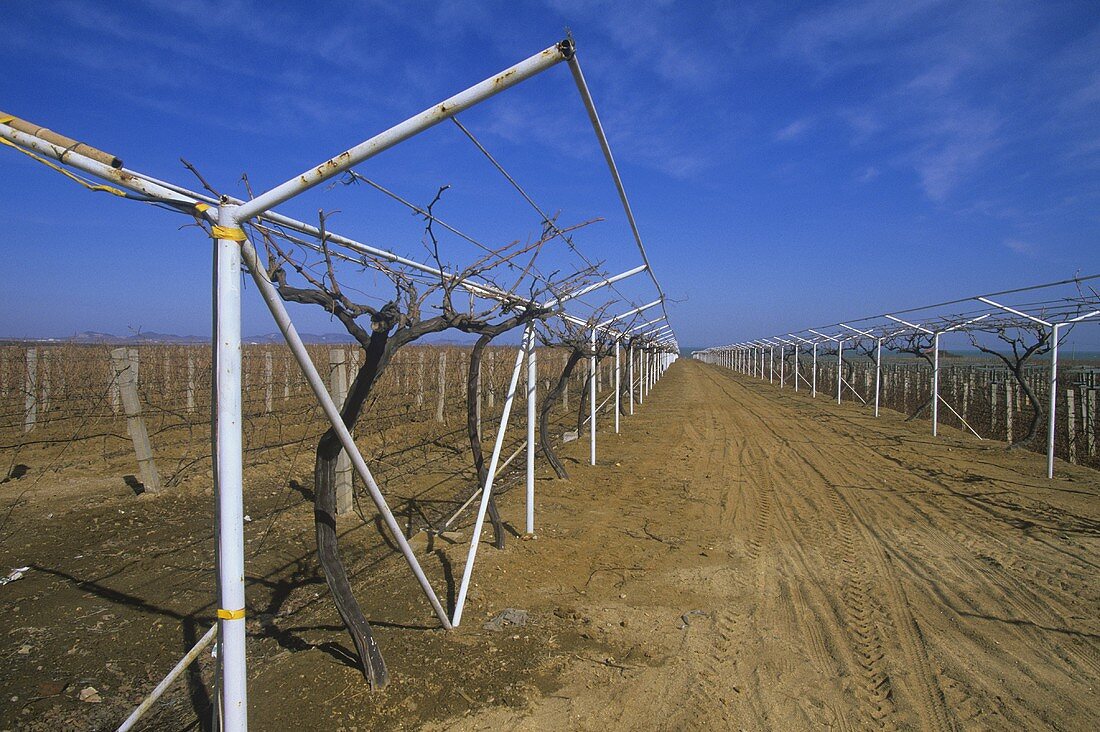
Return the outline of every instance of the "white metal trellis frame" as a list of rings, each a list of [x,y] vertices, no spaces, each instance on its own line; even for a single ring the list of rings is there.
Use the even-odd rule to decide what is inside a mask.
[[[996,302],[983,295],[976,299],[998,309],[1051,329],[1050,372],[1049,385],[1048,420],[1047,445],[1047,479],[1053,479],[1056,424],[1059,335],[1060,329],[1066,326],[1094,318],[1100,315],[1100,310],[1095,310],[1061,322],[1053,323],[1022,311]]]
[[[932,436],[938,436],[938,427],[939,403],[941,399],[939,392],[940,355],[939,346],[940,336],[945,333],[962,328],[990,317],[987,314],[934,331],[917,324],[911,323],[888,313],[884,317],[891,320],[932,336],[933,364],[932,392],[931,396],[932,416]]]
[[[804,383],[809,383],[801,374],[798,367],[799,361],[800,344],[807,344],[812,345],[814,354],[813,359],[813,371],[816,376],[816,343],[812,341],[790,333],[787,335],[796,341],[795,360],[795,391],[798,392],[798,379],[801,378]],[[816,386],[814,386],[814,396],[816,396]]]
[[[808,331],[822,338],[836,343],[837,349],[837,390],[836,397],[838,406],[842,401],[842,388],[844,383],[843,374],[843,345],[849,338],[841,338],[839,333],[837,336],[830,336],[813,329],[808,329]],[[816,382],[816,367],[815,369],[815,384]],[[816,362],[816,352],[815,354],[815,364]]]
[[[121,167],[106,164],[71,149],[21,132],[8,124],[14,117],[0,118],[0,137],[34,158],[37,152],[139,194],[135,196],[105,185],[97,188],[128,197],[167,204],[180,211],[207,218],[215,227],[215,329],[214,348],[216,407],[213,428],[216,485],[218,490],[219,662],[221,673],[218,685],[224,729],[234,731],[247,729],[247,703],[244,638],[243,529],[243,464],[241,452],[240,273],[242,257],[338,437],[445,628],[452,625],[419,566],[324,385],[308,357],[290,319],[242,227],[250,224],[262,229],[269,222],[306,236],[319,237],[318,228],[282,215],[270,209],[437,124],[557,64],[567,60],[602,149],[644,264],[552,301],[552,306],[644,271],[648,273],[660,296],[658,303],[664,308],[664,295],[650,265],[618,171],[570,40],[561,42],[472,87],[248,201],[224,197],[220,201]],[[439,269],[329,232],[326,240],[357,252],[444,278],[480,297],[516,299],[489,284],[463,279]],[[508,398],[513,398],[522,354],[528,352],[528,529],[533,530],[533,467],[534,445],[531,416],[536,378],[533,335],[529,331],[517,362]],[[662,351],[661,366],[665,369],[674,357]],[[482,491],[483,504],[491,493],[488,484]],[[675,341],[657,345],[675,351]],[[648,373],[655,368],[647,357],[645,364]]]
[[[882,339],[876,339],[875,375],[874,416],[879,417],[879,397],[881,370],[881,343]],[[862,336],[875,340],[871,332],[858,329],[844,323],[839,323],[838,325],[850,331]]]
[[[941,401],[978,439],[983,439],[939,392],[939,336],[955,331],[980,331],[988,329],[988,324],[981,326],[975,325],[991,317],[994,312],[1008,313],[1015,318],[1000,318],[991,322],[994,328],[1017,328],[1028,322],[1050,329],[1050,376],[1048,386],[1048,403],[1046,452],[1048,478],[1053,478],[1055,448],[1059,343],[1062,329],[1100,316],[1100,309],[1092,310],[1100,301],[1094,290],[1084,291],[1081,286],[1086,282],[1100,278],[1100,273],[1061,281],[1029,286],[982,296],[974,296],[851,321],[868,324],[865,330],[842,323],[834,324],[873,341],[876,367],[874,410],[879,417],[882,388],[882,349],[885,342],[911,329],[932,336],[933,381],[932,385],[933,435],[937,434],[938,406]],[[1064,295],[1025,306],[1011,307],[990,299],[995,296],[1034,292],[1066,285],[1075,285],[1078,291],[1071,296]],[[694,357],[713,361],[713,354],[739,352],[747,347],[750,351],[754,370],[758,363],[762,379],[765,359],[764,346],[773,351],[775,338],[698,351]],[[989,306],[992,310],[978,313],[972,312],[935,315],[924,325],[902,319],[897,315],[913,312],[927,312],[938,308],[976,302]],[[813,358],[811,392],[816,397],[816,360],[818,339],[804,339],[794,333],[786,334],[798,342],[811,344]],[[842,366],[842,340],[858,340],[853,338],[841,339],[811,328],[798,332],[812,333],[820,339],[838,342],[838,366]],[[838,403],[844,381],[841,371],[838,381]],[[905,326],[899,330],[892,323],[899,323]],[[891,322],[885,325],[877,321],[883,319]],[[866,403],[854,388],[853,393]],[[775,369],[769,367],[769,379]]]

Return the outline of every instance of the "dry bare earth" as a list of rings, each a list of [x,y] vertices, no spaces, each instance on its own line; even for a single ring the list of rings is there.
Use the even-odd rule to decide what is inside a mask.
[[[344,539],[353,580],[390,660],[392,684],[373,695],[342,656],[348,647],[311,557],[310,504],[281,487],[286,470],[250,485],[249,512],[250,713],[256,729],[851,729],[1093,729],[1100,708],[1094,688],[1100,675],[1100,591],[1097,584],[1100,479],[1092,470],[1059,464],[1059,480],[1045,481],[1043,458],[953,433],[934,439],[893,413],[875,421],[864,408],[816,399],[696,363],[680,361],[618,435],[600,437],[600,467],[571,463],[572,481],[539,480],[538,541],[514,541],[501,553],[484,544],[462,628],[452,634],[436,630],[424,603],[372,524],[352,526]],[[0,591],[7,631],[0,636],[0,728],[109,729],[180,655],[180,625],[201,629],[209,622],[209,499],[200,492],[137,501],[121,487],[74,477],[68,485],[42,486],[21,499],[0,541],[0,562],[9,567],[32,560],[41,567]],[[159,707],[149,729],[191,728],[205,695],[195,676]],[[463,544],[421,547],[426,569],[441,589],[462,566]],[[481,624],[507,606],[529,609],[530,625],[498,634]],[[522,526],[519,490],[503,495],[504,519]],[[86,683],[104,692],[101,705],[81,704],[74,695]],[[5,507],[21,489],[14,480],[0,488]],[[588,447],[583,441],[568,446],[579,459]]]
[[[1100,672],[1100,587],[1095,580],[1100,482],[1094,472],[1061,465],[1055,483],[1042,480],[1043,459],[954,435],[933,441],[895,415],[875,420],[862,409],[814,400],[712,367],[680,362],[668,375],[636,426],[642,434],[608,452],[633,469],[592,471],[593,492],[574,509],[585,518],[576,538],[589,568],[606,568],[589,581],[587,595],[564,597],[614,650],[603,666],[581,662],[565,672],[563,688],[522,710],[494,709],[445,728],[716,729],[1095,729],[1100,708],[1095,688]],[[555,568],[546,577],[550,602]]]

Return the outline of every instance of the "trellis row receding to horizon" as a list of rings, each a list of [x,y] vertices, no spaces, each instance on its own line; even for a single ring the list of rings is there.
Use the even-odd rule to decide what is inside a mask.
[[[549,311],[566,325],[588,332],[594,347],[598,336],[614,344],[617,383],[619,378],[619,344],[626,339],[632,352],[628,365],[633,372],[633,349],[638,348],[647,391],[676,358],[679,351],[667,316],[666,297],[652,269],[623,184],[570,38],[550,47],[247,201],[224,196],[219,200],[123,167],[117,158],[9,115],[0,114],[0,141],[61,172],[89,188],[169,208],[207,223],[216,242],[215,259],[214,379],[217,404],[213,420],[218,498],[219,674],[218,683],[223,729],[235,731],[247,729],[245,658],[242,452],[241,447],[240,278],[242,264],[252,277],[332,427],[444,629],[458,625],[521,367],[527,360],[529,393],[534,387],[535,322],[526,325],[509,384],[453,618],[449,618],[414,555],[299,336],[277,290],[260,261],[247,230],[320,249],[333,245],[351,253],[343,257],[355,262],[373,261],[428,275],[480,297],[515,308],[535,307]],[[549,302],[531,302],[494,284],[410,259],[277,213],[271,209],[442,122],[562,62],[567,63],[599,143],[643,264],[556,295]],[[628,310],[604,319],[611,306],[623,300],[614,283],[646,271],[659,297],[643,305],[628,301]],[[567,306],[606,287],[620,296],[606,301],[585,318],[567,311]],[[533,398],[528,399],[528,527],[533,530]],[[196,654],[194,648],[122,727],[127,730]],[[596,407],[593,394],[589,424],[592,464],[596,462]],[[662,317],[643,323],[621,322],[660,305]],[[98,177],[111,185],[91,184],[68,168]],[[594,348],[589,367],[594,374],[597,365]],[[200,646],[211,640],[208,632]]]
[[[932,351],[931,409],[932,435],[938,435],[939,407],[941,402],[958,416],[954,408],[941,397],[939,385],[940,359],[940,336],[950,333],[987,333],[998,330],[1038,328],[1036,347],[1050,348],[1049,399],[1047,433],[1047,477],[1053,479],[1059,344],[1061,329],[1090,321],[1097,322],[1100,315],[1100,296],[1093,290],[1086,292],[1081,288],[1084,283],[1099,278],[1099,274],[964,298],[873,315],[697,351],[693,354],[694,358],[774,381],[776,374],[775,353],[779,351],[778,377],[781,389],[786,385],[786,358],[788,346],[794,358],[794,389],[798,392],[799,380],[807,381],[798,371],[798,358],[804,347],[809,347],[812,361],[810,381],[805,383],[816,398],[818,346],[831,343],[837,355],[836,400],[841,403],[844,385],[859,395],[843,377],[844,343],[873,343],[875,369],[874,392],[874,415],[879,416],[883,345],[901,337],[924,337],[929,339],[928,350]],[[1007,305],[992,298],[1046,291],[1045,299]],[[1076,294],[1050,295],[1051,289],[1077,286]],[[952,309],[962,305],[970,306],[964,310]]]

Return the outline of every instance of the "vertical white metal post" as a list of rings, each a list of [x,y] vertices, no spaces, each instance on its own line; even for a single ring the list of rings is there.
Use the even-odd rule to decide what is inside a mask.
[[[533,332],[529,329],[523,340],[523,346],[519,349],[506,396],[493,450],[488,468],[486,482],[483,488],[477,516],[460,586],[456,601],[452,625],[457,628],[460,623],[488,505],[516,391],[520,372],[525,354],[529,348],[533,348]]]
[[[630,415],[634,415],[634,389],[635,385],[634,378],[634,345],[632,341],[629,346],[628,365],[629,404],[629,411]]]
[[[647,348],[644,353],[644,357],[646,366],[646,374],[644,384],[644,392],[647,396],[651,388],[653,377],[653,364],[651,351]]]
[[[796,343],[795,342],[794,349],[794,393],[799,394],[799,352],[803,348]]]
[[[879,417],[880,399],[881,371],[881,354],[882,338],[877,339],[876,352],[875,390],[875,406],[874,413],[875,417]]]
[[[774,383],[774,346],[769,346],[769,383]]]
[[[615,427],[616,434],[620,433],[620,399],[621,377],[620,344],[617,338],[615,341],[615,357],[614,388],[615,392],[614,401]]]
[[[534,534],[535,530],[534,520],[535,484],[535,455],[536,451],[535,434],[537,391],[537,364],[534,331],[534,322],[528,325],[526,336],[528,342],[527,369],[527,437],[526,460],[526,534]]]
[[[1052,479],[1054,468],[1055,434],[1057,394],[1058,360],[1058,354],[1059,344],[1058,340],[1060,324],[1053,324],[1052,329],[1052,338],[1050,376],[1049,405],[1047,448],[1047,471],[1048,479]]]
[[[591,332],[590,343],[591,348],[590,361],[590,382],[589,386],[590,416],[590,465],[596,465],[596,371],[597,367],[596,348],[596,332],[594,327]]]
[[[785,344],[780,346],[780,388],[785,388]]]
[[[215,245],[214,386],[216,397],[214,443],[217,502],[218,636],[219,663],[222,673],[220,683],[223,729],[227,732],[245,732],[247,728],[246,650],[244,564],[241,394],[240,290],[241,260],[239,243],[231,239],[218,238]],[[219,209],[219,225],[228,229],[237,229],[233,205],[222,203]]]
[[[812,397],[816,399],[816,380],[817,358],[817,343],[815,342],[812,346],[812,361],[811,384]]]
[[[938,431],[938,413],[939,391],[939,341],[940,333],[936,332],[933,336],[933,348],[934,352],[933,367],[932,390],[932,435],[937,437]]]
[[[842,357],[844,340],[838,340],[838,366],[837,389],[837,401],[838,405],[841,404],[841,400],[843,379],[843,362]]]

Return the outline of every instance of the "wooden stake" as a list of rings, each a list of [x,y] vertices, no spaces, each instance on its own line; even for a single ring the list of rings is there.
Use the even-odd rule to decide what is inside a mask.
[[[495,354],[493,350],[489,350],[487,354],[488,367],[487,368],[488,373],[487,398],[487,405],[490,410],[495,408],[495,391],[494,370]]]
[[[137,349],[115,348],[111,352],[124,410],[127,416],[127,424],[129,433],[133,442],[139,468],[140,478],[145,491],[154,494],[160,492],[161,486],[158,472],[156,468],[147,431],[142,417],[137,378]]]
[[[424,351],[421,349],[417,349],[417,378],[416,405],[418,409],[423,407],[424,395]]]
[[[446,384],[446,352],[441,351],[439,355],[438,386],[438,398],[436,412],[436,421],[442,423],[445,421],[444,416]]]
[[[38,372],[38,356],[36,348],[27,348],[26,353],[26,369],[24,389],[25,393],[24,433],[30,433],[34,428],[37,420],[38,402],[37,394]]]
[[[196,391],[195,378],[195,370],[194,355],[189,349],[187,356],[187,376],[186,399],[187,410],[190,414],[195,411],[195,395]]]
[[[108,376],[110,383],[111,404],[113,413],[117,415],[121,410],[121,397],[118,382],[117,373],[112,361],[108,361]],[[110,358],[110,351],[108,354]]]
[[[291,360],[288,358],[284,358],[284,374],[283,397],[284,402],[289,401],[291,390]]]
[[[1083,392],[1082,416],[1083,420],[1088,456],[1091,457],[1095,455],[1096,451],[1096,439],[1095,410],[1097,399],[1097,391],[1093,388],[1086,388]]]
[[[271,414],[273,410],[273,356],[269,348],[265,348],[264,353],[264,372],[265,394],[265,414]]]
[[[991,380],[990,385],[990,425],[991,433],[995,433],[997,419],[996,415],[997,407],[997,394],[996,383]]]
[[[1077,458],[1076,410],[1074,389],[1071,387],[1066,389],[1066,395],[1067,407],[1066,411],[1068,442],[1068,458],[1070,463],[1077,464]]]
[[[350,458],[345,450],[341,449],[336,466],[336,515],[345,515],[351,511],[353,502],[352,479],[352,466]],[[330,349],[329,354],[330,376],[330,390],[333,401],[341,410],[347,400],[348,384],[345,367],[346,357],[344,349]]]
[[[50,351],[46,350],[41,354],[40,385],[40,410],[48,422],[49,418],[50,399],[51,393],[50,370],[51,359],[50,356]]]

